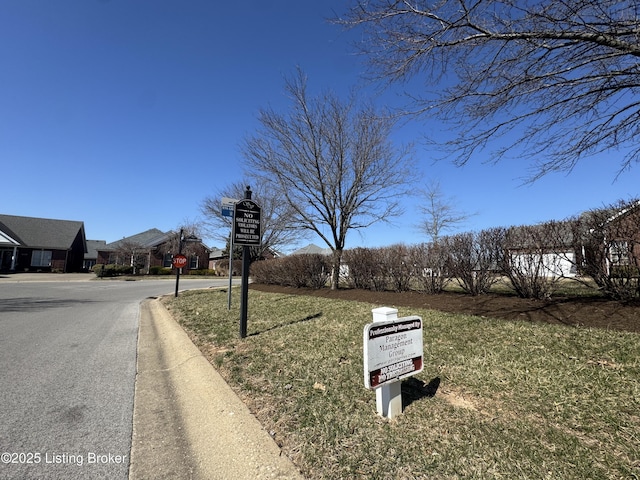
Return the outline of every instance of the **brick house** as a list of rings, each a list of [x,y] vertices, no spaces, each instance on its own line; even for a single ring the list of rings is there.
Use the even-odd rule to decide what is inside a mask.
[[[106,246],[106,241],[102,240],[87,240],[87,251],[84,256],[83,269],[90,272],[97,262],[98,250]]]
[[[172,268],[173,256],[179,253],[179,234],[175,232],[163,232],[154,228],[120,240],[106,244],[97,248],[96,264],[110,264],[132,266],[135,274],[148,274],[151,267],[159,267]],[[187,266],[182,269],[182,273],[187,273],[191,270],[208,269],[210,249],[199,240],[191,242],[183,242],[182,252],[188,259]]]
[[[594,266],[606,275],[638,276],[640,272],[640,200],[620,204],[617,208],[592,211],[582,216],[583,253],[585,262]]]
[[[84,223],[80,221],[61,220],[0,214],[0,270],[7,272],[62,272],[66,273],[83,271],[84,256],[87,250]]]

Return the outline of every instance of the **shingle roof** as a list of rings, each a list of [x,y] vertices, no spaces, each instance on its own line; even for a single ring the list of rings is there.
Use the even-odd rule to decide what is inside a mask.
[[[135,244],[145,248],[150,248],[165,242],[171,238],[172,232],[166,233],[154,228],[144,232],[112,242],[99,249],[102,250],[116,250],[124,243]]]
[[[331,249],[327,248],[322,248],[314,244],[310,244],[291,253],[291,255],[312,254],[331,255]]]
[[[9,246],[13,247],[15,246],[19,246],[20,244],[17,240],[13,239],[9,234],[4,232],[0,229],[0,245],[3,246]]]
[[[103,250],[106,245],[106,241],[102,240],[87,240],[86,245],[87,243],[87,251],[84,256],[85,259],[97,259],[97,250]]]
[[[15,240],[19,242],[21,246],[35,248],[44,248],[60,250],[65,250],[71,248],[80,231],[84,240],[84,222],[78,221],[62,220],[8,215],[0,214],[0,230]]]

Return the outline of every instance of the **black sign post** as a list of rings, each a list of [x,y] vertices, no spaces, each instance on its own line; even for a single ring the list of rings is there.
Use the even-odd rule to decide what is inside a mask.
[[[247,186],[244,199],[237,202],[234,207],[233,238],[233,244],[243,246],[242,265],[241,294],[240,338],[245,338],[247,333],[248,291],[249,270],[250,264],[250,247],[255,246],[260,246],[261,236],[261,208],[251,199],[252,193],[249,186]]]

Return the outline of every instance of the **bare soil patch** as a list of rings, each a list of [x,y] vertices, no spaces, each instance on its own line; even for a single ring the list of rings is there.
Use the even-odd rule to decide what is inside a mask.
[[[524,299],[515,296],[492,294],[477,296],[455,293],[447,293],[432,295],[415,292],[377,292],[355,289],[346,289],[332,290],[327,288],[318,290],[303,288],[284,287],[275,285],[251,284],[250,288],[267,292],[314,296],[371,303],[379,306],[423,308],[452,313],[468,314],[515,321],[539,322],[626,331],[640,333],[640,302],[621,302],[597,298],[555,297],[544,301],[540,300]]]

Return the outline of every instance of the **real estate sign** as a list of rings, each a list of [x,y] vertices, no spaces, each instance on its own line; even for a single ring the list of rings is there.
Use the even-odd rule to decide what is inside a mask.
[[[364,356],[364,380],[366,388],[374,389],[383,385],[418,373],[423,370],[423,338],[422,319],[418,316],[410,316],[388,321],[371,323],[365,326],[363,334]]]

